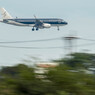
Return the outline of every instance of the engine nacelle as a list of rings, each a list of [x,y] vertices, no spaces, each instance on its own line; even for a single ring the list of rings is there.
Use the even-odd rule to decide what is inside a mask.
[[[50,28],[51,26],[51,25],[47,23],[43,23],[43,28]]]

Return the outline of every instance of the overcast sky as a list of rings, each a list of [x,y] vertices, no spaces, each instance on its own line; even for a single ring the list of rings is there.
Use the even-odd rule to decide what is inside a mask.
[[[21,41],[45,39],[47,39],[59,37],[66,36],[70,34],[76,35],[79,37],[87,39],[95,39],[95,0],[0,0],[0,6],[5,8],[15,19],[15,17],[22,18],[33,18],[34,13],[38,18],[61,18],[68,22],[68,25],[63,27],[60,27],[60,31],[57,31],[57,30],[56,26],[55,28],[45,29],[33,32],[31,31],[32,27],[22,27],[14,26],[6,24],[0,23],[0,41]],[[40,57],[44,60],[52,59],[55,58],[59,58],[63,56],[66,50],[62,49],[22,49],[8,48],[0,47],[0,66],[7,65],[13,65],[16,63],[22,62],[20,61],[23,59],[28,59],[29,56],[36,56]],[[64,46],[64,42],[61,41],[63,40],[59,40],[57,41],[53,41],[41,42],[31,43],[5,44],[1,44],[0,42],[0,45],[14,46],[19,47],[25,46],[26,47],[55,47]],[[95,53],[95,46],[93,42],[93,45],[90,45],[82,47],[78,47],[76,51],[89,50],[90,53],[91,52]],[[77,45],[78,44],[92,43],[89,41],[78,41]],[[1,19],[1,14],[0,17]]]

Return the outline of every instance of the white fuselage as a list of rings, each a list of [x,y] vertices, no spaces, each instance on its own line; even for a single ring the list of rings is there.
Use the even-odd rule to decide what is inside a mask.
[[[35,19],[3,19],[2,22],[5,23],[18,26],[26,26],[33,27],[35,25],[36,21]],[[43,28],[50,28],[52,26],[62,26],[67,25],[67,22],[66,22],[61,19],[56,19],[51,18],[47,19],[37,19],[43,22],[43,25],[46,27],[43,27]],[[42,27],[41,27],[40,26],[39,24],[39,29],[40,27],[41,29]]]

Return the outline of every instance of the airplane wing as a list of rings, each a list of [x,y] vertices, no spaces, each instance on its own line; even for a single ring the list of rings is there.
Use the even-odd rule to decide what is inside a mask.
[[[36,21],[34,26],[37,27],[38,26],[42,26],[43,24],[43,22],[41,20],[37,19],[35,15],[34,16]]]
[[[34,14],[35,20],[35,24],[32,29],[33,32],[34,30],[34,28],[35,26],[37,31],[40,27],[40,29],[46,28],[50,28],[52,26],[50,24],[46,23],[45,23],[39,19],[38,20]]]

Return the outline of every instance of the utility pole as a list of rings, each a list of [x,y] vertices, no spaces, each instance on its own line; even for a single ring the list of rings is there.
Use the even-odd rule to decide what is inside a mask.
[[[65,47],[64,47],[66,54],[65,52],[66,55],[70,54],[71,55],[74,51],[75,53],[74,48],[78,47],[77,46],[77,42],[75,41],[79,38],[75,36],[66,36],[68,37],[63,37],[63,39],[65,43]]]

